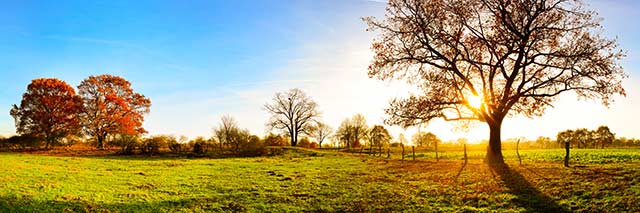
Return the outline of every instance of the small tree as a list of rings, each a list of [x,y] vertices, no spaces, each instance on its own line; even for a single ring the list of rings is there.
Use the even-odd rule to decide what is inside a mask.
[[[240,130],[237,122],[232,116],[226,115],[221,117],[220,123],[218,127],[214,128],[214,136],[218,141],[222,151],[224,146],[231,147],[235,146],[236,150],[240,147],[236,137],[235,137]]]
[[[361,114],[356,114],[350,119],[348,118],[343,121],[340,126],[336,131],[336,136],[344,143],[347,148],[353,148],[357,146],[361,143],[361,139],[365,138],[368,132],[368,128],[365,117]]]
[[[606,145],[608,145],[612,144],[615,139],[615,134],[613,133],[611,133],[610,129],[606,126],[600,126],[595,132],[597,141],[601,146],[602,149],[604,149]]]
[[[320,150],[322,148],[322,144],[325,140],[327,138],[331,135],[332,131],[333,131],[331,127],[321,122],[317,122],[315,126],[312,129],[312,133],[311,135],[315,138],[319,145]]]
[[[389,144],[392,139],[392,137],[384,126],[380,125],[374,125],[368,132],[369,136],[368,136],[371,146],[378,146],[380,152],[382,151],[382,147]]]

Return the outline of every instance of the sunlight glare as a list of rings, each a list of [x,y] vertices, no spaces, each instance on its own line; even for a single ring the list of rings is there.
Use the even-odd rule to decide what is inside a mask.
[[[467,101],[470,106],[476,109],[480,109],[482,105],[483,102],[481,97],[477,95],[469,94],[467,97]]]

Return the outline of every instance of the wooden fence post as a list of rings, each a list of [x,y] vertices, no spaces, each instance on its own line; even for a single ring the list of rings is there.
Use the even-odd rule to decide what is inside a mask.
[[[412,146],[412,155],[414,162],[415,160],[415,146]]]
[[[390,158],[390,148],[388,148],[387,151],[387,158]]]
[[[405,151],[404,146],[405,145],[401,144],[402,150],[402,160],[404,160]]]
[[[520,157],[519,152],[519,144],[520,140],[519,138],[516,144],[516,151],[519,162],[519,165],[522,165],[521,155]]]
[[[467,153],[466,144],[467,143],[463,144],[464,146],[464,164],[466,165],[468,161]]]
[[[564,165],[565,167],[569,167],[569,163],[570,149],[570,144],[569,142],[565,142],[565,146],[566,154],[564,160]]]

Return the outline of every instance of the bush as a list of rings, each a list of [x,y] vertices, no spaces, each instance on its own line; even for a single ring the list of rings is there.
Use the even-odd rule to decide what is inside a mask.
[[[1,136],[0,137],[0,149],[8,148],[8,144],[7,143],[6,138],[5,138]]]
[[[13,136],[7,139],[5,139],[5,143],[8,148],[13,149],[25,149],[29,148],[36,149],[40,147],[41,145],[42,139],[38,137],[34,136],[26,135],[22,135],[18,136]]]
[[[57,143],[53,145],[57,145],[69,147],[82,142],[82,138],[78,136],[74,135],[70,135],[59,139]]]
[[[254,135],[253,135],[249,137],[247,141],[243,141],[240,145],[240,147],[239,154],[245,156],[261,156],[267,153],[266,152],[265,146],[263,142],[258,136]]]
[[[192,149],[192,152],[197,155],[203,155],[207,153],[210,149],[212,145],[211,143],[202,137],[198,137],[193,140],[192,139],[189,143]]]
[[[181,136],[179,140],[172,136],[171,135],[168,139],[167,143],[169,148],[171,152],[176,153],[180,153],[184,151],[186,147],[184,143],[186,141],[186,137],[185,136]]]
[[[398,142],[394,142],[390,144],[390,147],[395,147],[393,148],[397,147],[400,147],[404,144],[402,144]]]
[[[134,150],[141,144],[140,139],[137,135],[122,135],[118,134],[113,136],[109,143],[110,144],[120,147],[121,149],[118,153],[127,155],[134,154]]]
[[[269,135],[265,137],[264,141],[264,145],[267,146],[287,146],[287,142],[285,138],[280,135],[276,135],[271,133]]]
[[[140,148],[142,154],[152,155],[160,153],[161,149],[162,149],[168,146],[170,140],[175,140],[175,138],[171,139],[173,137],[160,135],[161,136],[154,136],[143,140],[141,145]]]
[[[311,143],[308,138],[304,137],[305,138],[301,138],[298,142],[297,146],[305,148],[310,148],[311,144]]]

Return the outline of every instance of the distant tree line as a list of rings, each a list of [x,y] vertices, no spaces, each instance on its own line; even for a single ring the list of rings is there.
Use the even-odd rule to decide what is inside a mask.
[[[571,146],[575,148],[600,148],[604,149],[606,145],[607,146],[612,145],[615,139],[615,134],[611,132],[607,126],[601,126],[594,130],[589,130],[585,128],[581,128],[574,130],[566,130],[558,133],[556,141],[561,144],[570,143]]]
[[[252,156],[269,154],[269,146],[293,146],[312,148],[333,147],[339,147],[349,150],[366,149],[371,153],[382,153],[384,149],[391,147],[404,147],[409,142],[402,133],[395,140],[383,125],[368,126],[365,116],[360,114],[344,119],[335,132],[332,127],[320,121],[320,114],[317,103],[300,89],[292,89],[275,95],[272,101],[263,107],[271,116],[266,125],[271,132],[262,138],[239,126],[238,122],[229,115],[222,116],[219,123],[213,130],[213,136],[209,138],[199,137],[189,140],[184,136],[157,135],[142,137],[147,131],[141,126],[145,116],[150,110],[151,101],[143,95],[133,91],[131,83],[121,77],[109,75],[89,76],[79,84],[77,92],[64,81],[53,78],[41,78],[32,80],[22,98],[20,105],[14,105],[10,112],[15,121],[17,135],[9,138],[0,138],[0,148],[9,149],[50,149],[56,146],[68,146],[86,141],[99,149],[107,147],[117,148],[120,154],[139,154],[154,155],[160,153],[189,153],[195,155],[235,155]],[[640,146],[640,140],[621,138],[616,138],[607,126],[602,126],[593,131],[584,128],[559,132],[555,141],[548,137],[540,137],[534,141],[517,140],[522,148],[558,148],[567,141],[575,148],[604,148],[608,146]],[[467,144],[463,139],[446,143],[432,132],[419,132],[410,137],[414,146],[437,151],[439,144]],[[515,146],[516,139],[506,139],[502,145],[506,148]],[[325,141],[330,141],[328,147]]]

